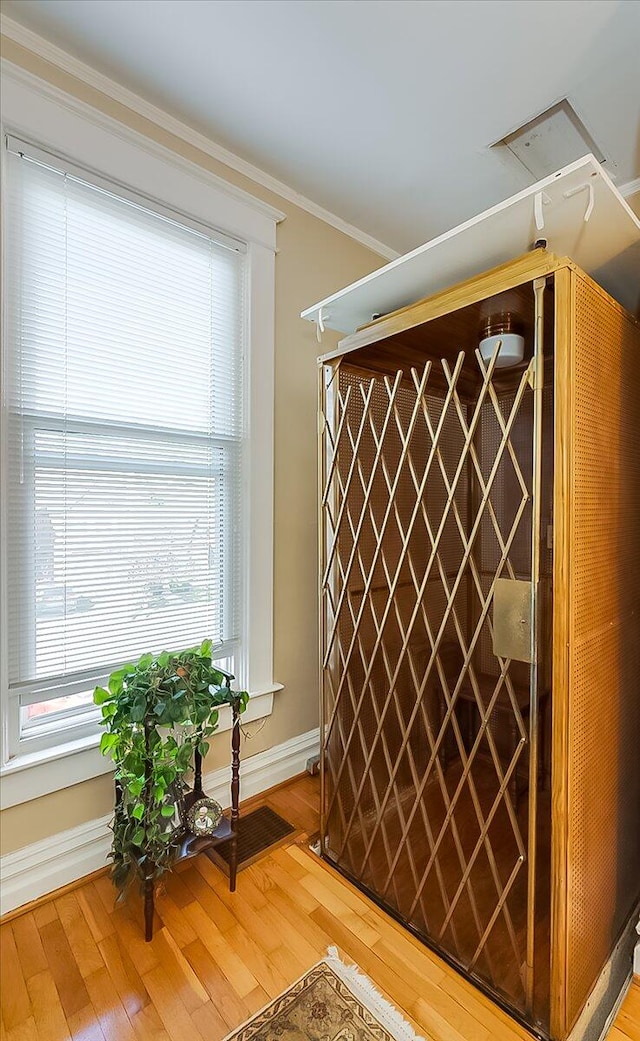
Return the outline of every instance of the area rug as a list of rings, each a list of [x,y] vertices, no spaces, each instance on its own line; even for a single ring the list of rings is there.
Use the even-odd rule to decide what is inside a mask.
[[[315,966],[287,990],[239,1028],[228,1035],[225,1041],[324,1041],[422,1041],[399,1012],[380,995],[371,982],[354,966],[347,966],[341,961],[335,948],[329,948],[326,959]]]

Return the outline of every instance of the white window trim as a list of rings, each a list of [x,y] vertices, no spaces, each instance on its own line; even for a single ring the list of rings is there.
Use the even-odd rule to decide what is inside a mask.
[[[4,165],[6,133],[20,137],[171,209],[247,243],[249,308],[247,393],[247,412],[249,419],[244,495],[249,517],[245,560],[244,625],[246,655],[242,669],[251,698],[246,721],[270,715],[274,692],[282,688],[273,678],[273,427],[274,385],[275,264],[276,227],[284,214],[131,129],[12,64],[2,62],[2,161]],[[111,763],[98,754],[99,728],[87,725],[55,747],[9,758],[6,624],[0,624],[0,691],[2,722],[2,809],[111,771]],[[5,535],[0,539],[0,604],[6,603]],[[230,719],[222,718],[220,731],[230,728]],[[4,495],[0,527],[5,532]]]

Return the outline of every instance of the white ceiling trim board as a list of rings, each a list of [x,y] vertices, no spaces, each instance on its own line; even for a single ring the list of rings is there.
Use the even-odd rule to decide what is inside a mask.
[[[276,178],[235,154],[143,98],[7,16],[0,15],[0,30],[2,34],[72,76],[192,146],[333,227],[386,259],[397,259],[399,253],[306,197]]]

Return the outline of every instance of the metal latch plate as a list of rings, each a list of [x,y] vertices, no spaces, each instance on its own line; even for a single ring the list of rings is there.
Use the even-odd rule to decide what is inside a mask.
[[[493,602],[493,649],[496,656],[524,662],[531,663],[532,609],[532,582],[514,579],[496,579]]]

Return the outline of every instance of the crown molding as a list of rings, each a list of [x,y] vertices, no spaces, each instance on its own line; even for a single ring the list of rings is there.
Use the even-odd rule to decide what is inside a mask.
[[[629,198],[640,192],[640,177],[620,185],[617,189],[624,198]]]
[[[319,219],[388,260],[393,260],[400,256],[398,252],[306,197],[289,186],[148,101],[70,54],[31,30],[5,15],[0,15],[0,30],[1,34],[114,101],[121,104],[181,140]],[[629,198],[640,192],[640,176],[617,187],[622,197]],[[254,197],[238,188],[237,192],[256,201]],[[276,219],[283,220],[285,215],[280,213]]]
[[[286,214],[209,170],[204,166],[194,162],[135,129],[26,69],[4,57],[0,61],[1,82],[4,87],[11,83],[24,87],[41,98],[52,102],[95,127],[99,128],[172,166],[198,181],[246,207],[246,211],[267,219],[273,228],[286,219]],[[32,136],[19,120],[16,124],[7,114],[6,102],[3,107],[3,131],[22,139],[37,148],[49,149],[61,159],[77,162],[77,157],[63,152],[56,153],[55,146],[41,135]],[[275,251],[275,237],[251,233],[246,230],[242,233],[235,232],[242,238]],[[80,162],[88,170],[92,170],[90,162]],[[102,171],[93,169],[94,174],[101,175]],[[175,207],[175,212],[180,212],[180,207]]]
[[[387,260],[397,259],[399,253],[296,191],[288,185],[210,139],[206,136],[70,54],[31,30],[5,15],[0,15],[0,32],[9,39],[114,101],[124,106],[174,136],[333,227]]]

